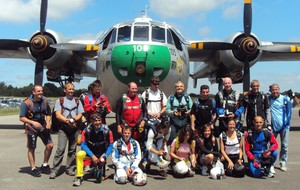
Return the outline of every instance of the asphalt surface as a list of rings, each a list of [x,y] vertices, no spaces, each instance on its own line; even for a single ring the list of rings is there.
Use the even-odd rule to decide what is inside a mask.
[[[30,176],[30,169],[27,157],[26,138],[22,125],[17,116],[4,116],[0,117],[0,140],[1,144],[0,159],[0,166],[1,170],[0,175],[0,190],[12,189],[27,190],[27,189],[34,190],[53,190],[82,188],[87,189],[107,189],[111,190],[118,189],[188,189],[202,189],[209,190],[226,189],[237,190],[242,189],[246,190],[267,189],[277,190],[286,189],[296,190],[300,189],[299,177],[300,165],[300,154],[299,150],[300,144],[300,119],[298,115],[299,108],[294,110],[291,126],[289,149],[288,172],[283,172],[278,169],[278,162],[275,163],[276,174],[275,178],[266,178],[258,179],[247,175],[243,178],[237,178],[227,177],[221,180],[213,180],[208,176],[195,175],[193,178],[175,179],[169,169],[167,178],[162,178],[156,174],[156,167],[151,167],[151,172],[148,176],[148,182],[146,186],[140,187],[136,187],[129,183],[125,185],[120,185],[115,183],[112,178],[114,171],[111,167],[111,158],[108,159],[110,169],[106,172],[111,177],[100,184],[95,183],[93,178],[86,175],[86,179],[80,187],[72,187],[74,177],[69,176],[63,173],[54,180],[50,180],[48,175],[42,174],[42,177],[37,178]],[[42,163],[44,147],[39,139],[36,151],[36,163],[39,167]],[[112,114],[108,121],[112,129],[116,126],[112,124],[115,121]],[[52,161],[56,150],[55,146],[49,162],[52,167]],[[57,141],[57,134],[52,135],[54,144],[56,145]],[[66,163],[64,158],[63,165]]]

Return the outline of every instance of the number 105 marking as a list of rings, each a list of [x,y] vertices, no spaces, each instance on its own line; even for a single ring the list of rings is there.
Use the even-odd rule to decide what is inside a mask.
[[[144,51],[148,51],[149,50],[149,46],[147,45],[133,45],[134,51],[139,51],[137,52]]]

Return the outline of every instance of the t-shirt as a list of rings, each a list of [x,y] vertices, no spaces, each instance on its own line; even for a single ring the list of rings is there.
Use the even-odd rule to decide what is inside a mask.
[[[84,111],[82,104],[79,100],[78,103],[78,108],[76,103],[75,98],[69,99],[65,97],[62,98],[64,98],[63,107],[64,107],[62,115],[68,118],[75,118],[79,113],[83,113]],[[55,104],[54,111],[60,111],[62,110],[60,102],[60,99],[58,99]]]
[[[186,159],[187,160],[189,159],[190,151],[191,153],[190,146],[188,143],[180,143],[179,146],[179,148],[177,149],[175,154],[180,157],[182,157]],[[176,141],[177,139],[175,138],[172,143],[171,146],[171,147],[175,147],[176,150]]]

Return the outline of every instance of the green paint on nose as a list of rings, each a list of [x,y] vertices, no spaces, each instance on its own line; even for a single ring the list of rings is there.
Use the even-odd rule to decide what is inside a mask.
[[[112,52],[111,63],[113,72],[117,79],[122,83],[127,84],[132,81],[137,83],[140,86],[149,86],[149,81],[151,77],[155,76],[159,76],[162,81],[167,75],[170,69],[171,61],[171,57],[169,49],[166,46],[156,45],[129,44],[125,45],[115,46]]]

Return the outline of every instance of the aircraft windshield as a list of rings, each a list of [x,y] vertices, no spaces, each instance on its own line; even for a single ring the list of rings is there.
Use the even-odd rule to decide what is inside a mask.
[[[133,40],[136,41],[149,41],[149,26],[134,26],[134,35]]]
[[[165,43],[165,29],[157,26],[152,26],[152,41],[154,42],[158,42]]]
[[[118,30],[118,42],[129,41],[130,41],[131,33],[131,26],[123,26],[125,27],[120,27]]]

